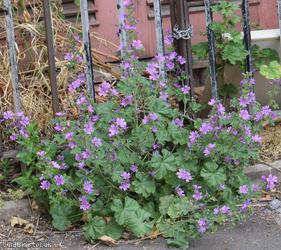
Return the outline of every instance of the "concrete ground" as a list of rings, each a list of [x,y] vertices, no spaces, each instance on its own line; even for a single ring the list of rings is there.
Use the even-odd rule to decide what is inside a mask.
[[[266,222],[266,221],[256,217],[254,217],[248,221],[237,226],[233,229],[222,228],[218,230],[215,234],[206,235],[201,239],[194,241],[190,242],[190,250],[281,250],[281,229],[276,223],[272,222]],[[137,246],[124,244],[114,247],[97,246],[95,249],[98,250],[161,250],[176,249],[167,247],[164,239],[156,239],[158,240],[146,241]]]

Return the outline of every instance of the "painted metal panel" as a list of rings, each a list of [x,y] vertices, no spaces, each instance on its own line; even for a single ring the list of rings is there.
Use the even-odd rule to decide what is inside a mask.
[[[138,38],[142,40],[146,50],[141,55],[141,57],[149,58],[155,55],[156,51],[156,45],[155,26],[153,12],[153,1],[149,0],[134,0],[136,8],[136,17],[139,21],[137,28],[139,32]],[[96,9],[97,7],[96,18],[100,25],[96,27],[92,27],[92,30],[98,33],[107,40],[114,43],[119,44],[119,40],[116,34],[118,27],[118,13],[116,7],[116,0],[94,0]],[[249,0],[250,5],[251,23],[258,29],[269,29],[278,28],[278,9],[276,0]],[[190,22],[193,26],[193,34],[192,43],[197,43],[204,40],[200,33],[206,30],[204,7],[193,7],[191,9]],[[164,32],[171,29],[170,24],[170,19],[168,5],[163,5],[162,9],[163,17],[163,22]],[[107,50],[103,45],[95,43],[95,40],[93,46],[96,48]],[[238,26],[241,31],[243,30],[242,25]],[[214,15],[214,20],[217,20],[218,16]],[[241,15],[241,10],[236,13]],[[164,3],[168,3],[168,1],[163,1]]]

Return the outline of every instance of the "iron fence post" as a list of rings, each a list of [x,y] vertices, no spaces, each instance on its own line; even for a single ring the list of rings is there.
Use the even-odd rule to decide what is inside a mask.
[[[217,78],[216,59],[215,44],[215,40],[214,33],[211,27],[213,18],[212,19],[212,14],[210,0],[204,0],[205,8],[206,23],[208,42],[209,58],[209,62],[210,76],[211,80],[212,94],[213,98],[218,99],[218,95]]]
[[[86,78],[88,91],[88,95],[95,100],[94,78],[93,67],[92,57],[91,50],[91,43],[90,34],[89,19],[88,8],[88,4],[87,0],[81,0],[80,3],[81,16],[82,28],[83,35],[84,55],[84,59],[86,62]]]
[[[162,57],[165,55],[164,39],[163,32],[162,18],[161,9],[161,0],[154,0],[154,7],[155,23],[156,35],[157,51],[158,55]],[[160,74],[160,78],[165,82],[167,82],[167,77],[165,69],[165,63],[162,59],[159,64]]]
[[[20,86],[18,74],[18,68],[16,50],[15,46],[16,42],[15,43],[14,28],[12,12],[12,5],[10,0],[4,0],[3,3],[5,14],[6,27],[7,37],[7,41],[9,54],[9,58],[11,70],[11,78],[13,89],[13,96],[14,108],[15,112],[19,112],[21,109],[20,90]]]
[[[44,17],[44,21],[46,33],[47,46],[48,54],[49,74],[50,81],[51,87],[52,103],[52,107],[54,115],[59,111],[59,102],[57,86],[56,77],[56,72],[55,57],[53,40],[53,36],[52,25],[51,16],[50,5],[49,0],[43,0]]]
[[[173,30],[176,26],[180,30],[186,30],[191,27],[190,26],[189,15],[188,7],[186,1],[187,0],[170,0],[171,23]],[[190,86],[191,91],[191,95],[192,95],[193,89],[193,80],[192,59],[192,52],[191,41],[191,37],[187,39],[179,38],[181,39],[175,39],[174,45],[178,54],[184,57],[186,61],[186,63],[183,68],[185,72],[187,77],[186,84]]]
[[[246,73],[249,73],[252,78],[253,76],[253,61],[252,57],[251,38],[250,17],[249,8],[249,4],[248,0],[242,0],[242,10],[243,22],[244,40],[245,49],[248,51],[248,54],[246,58]]]
[[[119,26],[120,44],[121,57],[123,60],[126,56],[126,53],[128,45],[128,42],[127,33],[125,29],[125,7],[123,1],[124,0],[117,0],[117,6],[119,17]]]

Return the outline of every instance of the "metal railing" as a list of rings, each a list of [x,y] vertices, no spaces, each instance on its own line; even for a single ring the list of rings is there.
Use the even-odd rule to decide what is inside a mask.
[[[192,60],[191,39],[192,31],[189,19],[189,8],[204,6],[205,10],[207,33],[209,52],[209,63],[212,94],[213,98],[218,98],[217,75],[215,51],[215,40],[214,33],[211,27],[213,20],[211,5],[219,2],[215,0],[169,0],[170,4],[171,22],[173,30],[177,32],[177,36],[175,40],[175,47],[178,53],[185,58],[187,62],[183,67],[187,77],[185,82],[191,87],[191,95],[193,92],[194,81],[192,69]],[[18,71],[18,67],[16,57],[16,53],[11,0],[4,0],[3,3],[6,23],[7,41],[8,46],[13,90],[14,107],[16,112],[21,111],[21,106]],[[49,76],[51,88],[52,100],[52,108],[54,114],[59,111],[59,101],[56,78],[56,70],[53,40],[53,34],[50,7],[50,0],[43,0],[44,15],[44,19],[48,52]],[[80,3],[84,51],[84,59],[86,67],[86,78],[88,93],[95,100],[94,84],[93,65],[91,51],[90,33],[87,0],[81,0]],[[249,17],[249,4],[248,0],[242,0],[242,12],[245,49],[249,52],[246,61],[246,65],[245,72],[249,73],[253,77],[253,64],[251,50],[251,33]],[[155,27],[156,31],[157,53],[164,56],[165,51],[162,22],[161,7],[161,0],[154,0]],[[127,40],[125,30],[121,31],[120,37],[121,57],[127,47]],[[123,15],[124,9],[123,0],[116,0],[119,17]],[[161,79],[167,80],[164,62],[160,67]],[[0,157],[2,153],[3,147],[0,135]],[[121,29],[123,24],[121,18],[119,24]],[[280,10],[281,0],[278,0]]]

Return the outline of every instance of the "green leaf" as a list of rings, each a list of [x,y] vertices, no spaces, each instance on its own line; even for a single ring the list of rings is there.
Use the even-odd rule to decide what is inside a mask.
[[[116,240],[120,239],[122,235],[123,231],[123,229],[120,225],[119,226],[113,218],[106,226],[105,229],[105,235],[106,235]]]
[[[101,217],[96,216],[92,218],[91,219],[89,223],[88,223],[83,227],[84,235],[87,241],[92,242],[92,243],[96,240],[100,238],[101,236],[106,235],[106,229],[105,231],[106,225],[106,224],[103,218]]]
[[[273,61],[272,63],[271,61],[269,65],[265,65],[261,66],[260,71],[261,74],[268,79],[272,80],[276,79],[280,79],[281,77],[281,66],[277,61]]]
[[[243,62],[248,54],[248,53],[244,48],[242,43],[243,42],[239,43],[230,42],[223,47],[222,56],[223,60],[229,61],[230,64],[234,65],[238,63],[243,63]]]
[[[172,136],[174,145],[175,144],[179,144],[182,145],[186,144],[187,140],[187,131],[184,129],[180,128],[175,125],[170,123],[168,127],[169,134]]]
[[[158,154],[154,154],[151,160],[151,167],[155,169],[156,173],[155,174],[155,178],[158,179],[163,179],[169,171],[175,172],[177,169],[177,164],[176,159],[172,153],[165,149],[163,149],[162,152],[163,156],[162,156]]]
[[[125,200],[124,205],[120,199],[114,199],[111,208],[114,213],[114,217],[117,223],[120,225],[128,227],[134,234],[135,236],[139,237],[143,236],[151,231],[152,227],[152,225],[145,221],[150,217],[150,213],[140,208],[139,204],[134,200],[126,196]]]
[[[156,189],[155,183],[151,177],[148,174],[139,172],[136,174],[136,178],[132,183],[133,188],[136,193],[140,194],[144,197],[147,198],[149,195],[154,193]]]
[[[198,58],[202,60],[207,58],[208,56],[208,43],[206,42],[202,42],[194,45],[192,45],[192,51]]]
[[[52,204],[50,208],[50,213],[52,217],[52,223],[53,225],[57,230],[64,231],[74,223],[79,221],[80,220],[82,215],[80,210],[79,210],[77,206],[74,205],[69,202],[64,201],[64,202]]]
[[[201,171],[201,175],[205,180],[208,185],[212,187],[218,186],[220,184],[224,183],[226,179],[226,176],[223,169],[218,168],[218,166],[216,163],[212,162],[208,162],[204,164],[206,165],[205,166]]]
[[[167,239],[167,242],[168,246],[171,246],[179,248],[183,250],[185,250],[189,248],[189,242],[187,237],[185,233],[180,233],[182,234],[178,234],[175,238]]]
[[[189,245],[188,238],[188,234],[185,229],[185,223],[182,221],[178,221],[164,220],[166,221],[162,221],[159,223],[157,225],[158,230],[162,233],[165,238],[168,238],[167,243],[169,246],[173,246],[177,247],[181,249],[188,249]]]
[[[192,206],[189,202],[189,199],[186,197],[175,197],[172,195],[168,195],[170,196],[164,196],[160,198],[160,201],[159,210],[162,215],[167,215],[171,218],[174,219],[179,218],[187,214],[191,211],[193,210]]]

